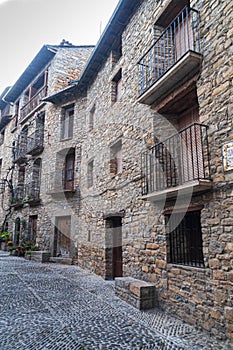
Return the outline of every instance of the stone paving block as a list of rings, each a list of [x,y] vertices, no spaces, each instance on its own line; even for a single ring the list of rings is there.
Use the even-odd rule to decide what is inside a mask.
[[[194,327],[155,308],[145,311],[139,310],[115,296],[114,281],[105,281],[99,276],[75,266],[47,263],[43,264],[17,257],[12,257],[0,251],[0,288],[2,297],[0,305],[0,350],[108,350],[227,350],[231,349],[227,343],[220,342],[203,332],[197,331]],[[131,279],[126,279],[127,288],[130,289]],[[122,291],[124,286],[123,281],[119,281]],[[149,302],[145,298],[145,303]]]

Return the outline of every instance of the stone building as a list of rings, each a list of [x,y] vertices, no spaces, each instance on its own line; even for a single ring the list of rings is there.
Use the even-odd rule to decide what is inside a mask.
[[[1,218],[3,229],[11,231],[14,246],[24,242],[29,241],[44,249],[50,249],[50,241],[51,221],[45,210],[49,200],[46,196],[48,188],[45,178],[44,173],[49,171],[54,154],[53,146],[50,141],[52,132],[57,138],[57,132],[47,118],[48,107],[42,99],[58,90],[66,88],[72,80],[77,80],[94,46],[75,46],[64,40],[58,45],[44,45],[30,64],[12,87],[8,88],[2,93],[0,103],[1,115],[0,124],[2,139],[0,148],[1,170]],[[70,132],[67,128],[66,116],[64,115],[63,127],[65,133]],[[71,119],[74,116],[69,111]],[[49,150],[51,156],[47,159]],[[64,181],[61,176],[60,181]]]
[[[27,228],[33,227],[32,217],[37,216],[38,229],[35,236],[36,243],[43,249],[49,250],[54,257],[74,258],[79,265],[91,270],[107,279],[112,279],[119,276],[131,276],[156,283],[159,306],[208,331],[219,337],[233,339],[233,243],[232,239],[233,221],[233,204],[232,183],[233,179],[232,82],[232,10],[231,1],[161,0],[121,0],[108,25],[78,78],[74,78],[71,85],[52,88],[42,100],[46,113],[44,125],[44,146],[42,156],[40,199],[40,214],[35,213],[36,208],[27,203],[20,209],[14,210],[12,218],[20,217],[17,210],[23,210]],[[5,96],[6,101],[15,102],[8,98],[11,94],[11,89]],[[36,181],[37,175],[36,170],[29,182]],[[31,165],[36,165],[36,157],[29,160]],[[52,82],[57,80],[54,68]],[[77,67],[77,61],[71,65]]]

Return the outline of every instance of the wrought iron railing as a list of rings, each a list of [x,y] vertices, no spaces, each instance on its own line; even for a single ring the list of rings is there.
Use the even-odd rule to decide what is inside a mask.
[[[40,199],[40,188],[39,184],[31,183],[32,184],[23,185],[19,185],[14,188],[12,193],[11,202],[12,205],[18,205],[22,204],[26,202],[30,202],[37,201]]]
[[[38,201],[40,198],[40,188],[39,184],[31,183],[32,184],[25,185],[24,190],[24,194],[23,201],[26,202]]]
[[[22,203],[23,202],[24,194],[24,185],[19,185],[15,187],[12,192],[11,203],[13,205],[17,205]]]
[[[73,169],[70,169],[66,170],[58,170],[54,172],[47,174],[46,179],[46,192],[48,193],[52,193],[69,191],[73,192],[75,190],[74,185],[74,173]]]
[[[20,161],[20,160],[25,158],[26,157],[27,149],[27,140],[25,139],[25,140],[21,141],[23,140],[17,142],[13,150],[13,161],[16,162]]]
[[[25,105],[21,108],[20,113],[20,117],[21,121],[23,119],[33,110],[39,105],[44,97],[46,97],[47,91],[47,86],[43,86]]]
[[[28,135],[27,142],[27,153],[31,154],[32,153],[39,152],[43,150],[44,136],[44,130],[42,129],[37,129],[36,131],[29,136]]]
[[[142,154],[142,176],[143,180],[142,185],[142,191],[143,195],[182,185],[191,181],[205,179],[210,180],[210,173],[209,150],[207,134],[207,126],[202,124],[194,123],[166,140],[153,146]]]
[[[161,35],[141,59],[139,62],[140,72],[140,80],[139,95],[141,95],[166,73],[171,67],[189,51],[192,51],[200,53],[199,21],[199,12],[186,6],[168,27],[164,31]]]

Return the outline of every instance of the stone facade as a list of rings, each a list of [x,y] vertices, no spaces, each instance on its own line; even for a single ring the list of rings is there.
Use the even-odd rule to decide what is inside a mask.
[[[123,275],[141,279],[156,284],[159,306],[172,312],[198,327],[202,327],[218,337],[233,339],[232,301],[233,293],[232,267],[233,257],[232,234],[233,221],[232,182],[232,171],[223,167],[223,147],[232,141],[232,57],[231,1],[190,1],[191,10],[184,21],[185,12],[174,20],[178,14],[176,1],[135,1],[135,5],[129,5],[127,0],[121,2],[110,25],[117,27],[114,41],[110,40],[111,26],[108,27],[83,72],[77,85],[60,91],[67,83],[67,76],[76,79],[83,65],[77,69],[77,61],[70,57],[65,64],[66,50],[61,49],[54,59],[48,76],[51,83],[46,105],[45,130],[45,145],[42,156],[41,191],[41,204],[39,213],[37,207],[24,206],[20,211],[24,217],[38,215],[38,228],[36,242],[42,248],[51,251],[52,255],[63,254],[64,247],[80,266],[91,270],[107,279]],[[147,64],[152,64],[147,53],[156,38],[163,49],[167,47],[166,55],[171,54],[168,34],[158,36],[162,26],[167,27],[173,19],[173,26],[169,33],[178,38],[179,34],[178,23],[183,21],[182,32],[191,19],[199,48],[193,46],[187,62],[185,53],[169,70],[159,60],[157,71],[165,68],[165,72],[155,84],[160,84],[158,89],[153,90],[153,84],[139,95],[139,82],[150,83],[148,70],[137,64],[145,54]],[[73,172],[73,191],[48,190],[49,180],[62,170],[59,164],[72,157],[74,163],[71,167]],[[62,117],[70,107],[74,109],[73,130],[71,137],[61,138]],[[176,155],[176,147],[165,140],[174,135],[180,135],[182,153],[179,159],[185,181],[181,184],[176,177],[180,176]],[[188,38],[175,49],[179,52],[194,39]],[[152,59],[161,59],[162,51],[150,51]],[[11,128],[9,123],[5,131],[11,141]],[[180,221],[173,230],[170,218]],[[185,242],[191,229],[193,243]],[[117,16],[121,16],[124,26],[118,27]],[[189,1],[179,1],[180,11]],[[59,234],[66,225],[69,233]],[[172,250],[176,251],[177,246],[180,256],[172,255]],[[199,17],[199,32],[194,28]],[[56,78],[56,72],[62,71],[62,77]],[[11,218],[15,219],[19,212],[15,210]],[[188,243],[192,252],[186,256]],[[140,75],[143,69],[148,81]],[[165,151],[159,142],[168,145]],[[200,236],[200,243],[195,240],[196,234]],[[156,179],[162,173],[159,185]],[[204,132],[206,124],[208,128],[206,137]],[[149,158],[143,163],[145,153]],[[164,91],[157,99],[158,91]],[[155,158],[160,160],[151,165]],[[184,76],[182,69],[188,71]],[[176,182],[171,184],[174,177]]]

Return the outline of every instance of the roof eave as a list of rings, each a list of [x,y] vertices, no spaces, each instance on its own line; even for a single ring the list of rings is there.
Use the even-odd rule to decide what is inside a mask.
[[[13,86],[9,89],[7,93],[5,94],[4,99],[7,102],[15,102],[20,95],[23,91],[30,83],[33,79],[42,69],[48,65],[48,64],[52,59],[56,53],[57,52],[56,48],[52,48],[54,46],[44,45],[35,57],[22,74]]]

